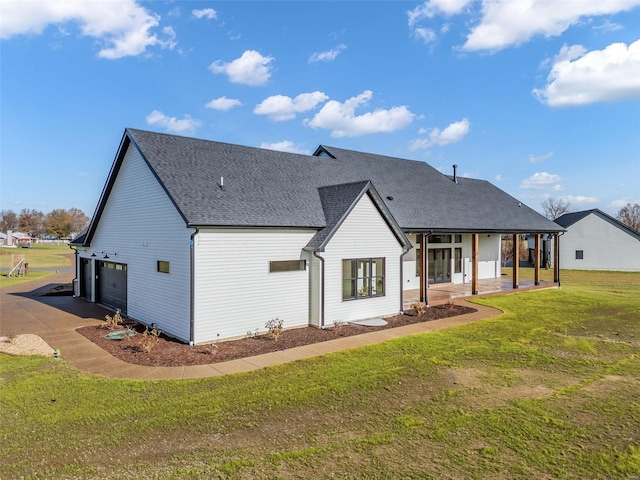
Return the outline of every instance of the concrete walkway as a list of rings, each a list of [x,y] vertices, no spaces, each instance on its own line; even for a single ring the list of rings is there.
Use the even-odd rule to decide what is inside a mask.
[[[37,334],[54,349],[59,349],[63,358],[70,364],[81,371],[112,378],[145,380],[158,379],[178,379],[212,377],[233,373],[246,372],[305,358],[309,358],[347,349],[373,344],[404,336],[470,323],[499,315],[500,311],[479,305],[471,304],[463,299],[453,299],[454,303],[478,309],[475,313],[352,336],[236,360],[206,365],[177,367],[154,367],[137,365],[124,362],[114,357],[74,330],[82,326],[100,324],[106,315],[112,312],[90,302],[68,296],[37,296],[58,284],[71,282],[73,273],[62,272],[48,278],[0,289],[0,336],[9,336],[26,333]]]

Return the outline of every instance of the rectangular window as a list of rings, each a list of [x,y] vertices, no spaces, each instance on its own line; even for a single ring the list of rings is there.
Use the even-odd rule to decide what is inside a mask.
[[[170,262],[166,261],[157,261],[157,272],[164,273],[170,273]]]
[[[430,235],[428,239],[429,244],[430,243],[451,243],[452,237],[452,235]]]
[[[455,243],[462,243],[462,235],[455,235]]]
[[[454,253],[454,273],[461,273],[462,271],[462,248],[455,248]]]
[[[421,250],[420,248],[416,248],[416,266],[415,273],[416,277],[420,277],[421,271]]]
[[[584,259],[583,258],[583,250],[576,250],[575,253],[575,259],[580,260]]]
[[[379,296],[384,296],[385,286],[385,258],[370,258],[368,259],[351,259],[343,260],[343,300],[358,299]]]
[[[298,271],[302,271],[306,270],[306,260],[290,260],[286,261],[269,261],[269,273],[279,272]]]

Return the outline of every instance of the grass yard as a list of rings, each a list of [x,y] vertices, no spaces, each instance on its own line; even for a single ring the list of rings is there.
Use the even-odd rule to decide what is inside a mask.
[[[0,248],[0,267],[2,270],[0,277],[0,288],[2,288],[49,276],[54,274],[56,269],[73,266],[72,260],[65,256],[74,253],[68,245],[42,244],[35,244],[30,248]],[[24,277],[7,277],[8,270],[12,265],[12,255],[24,255],[29,267],[28,275]],[[34,271],[33,268],[44,268],[51,269],[51,271]]]
[[[247,373],[217,378],[180,381],[119,381],[78,373],[65,362],[41,357],[0,357],[0,478],[182,478],[281,478],[552,479],[640,479],[640,273],[563,272],[563,288],[481,299],[481,303],[499,308],[506,313],[494,319]]]

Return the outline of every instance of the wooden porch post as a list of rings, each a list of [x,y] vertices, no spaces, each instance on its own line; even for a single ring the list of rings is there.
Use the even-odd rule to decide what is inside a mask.
[[[540,285],[540,235],[538,232],[535,236],[534,259],[534,282],[535,286]]]
[[[472,236],[472,276],[471,280],[472,290],[472,295],[478,295],[479,291],[478,286],[478,264],[479,238],[479,234],[475,233]]]
[[[557,283],[560,287],[560,261],[559,263],[560,255],[560,235],[555,233],[554,238],[554,283]]]
[[[520,238],[519,234],[513,234],[513,260],[512,264],[513,270],[513,288],[518,290],[519,286],[519,262],[520,242]]]
[[[423,261],[421,269],[423,282],[424,294],[424,303],[429,306],[428,289],[429,276],[428,261],[428,243],[429,235],[425,234],[423,236],[423,246],[422,261]]]

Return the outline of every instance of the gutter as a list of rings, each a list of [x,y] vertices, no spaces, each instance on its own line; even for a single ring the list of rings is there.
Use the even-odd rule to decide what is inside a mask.
[[[319,259],[321,263],[321,284],[320,307],[320,328],[324,328],[325,320],[325,260],[323,257],[319,256],[317,251],[313,251],[313,256]]]
[[[404,249],[400,256],[400,310],[399,310],[401,314],[404,313],[404,306],[403,289],[404,285],[403,268],[403,258],[413,247],[410,245],[408,248]]]
[[[190,324],[189,345],[194,347],[195,339],[195,269],[195,238],[199,233],[199,228],[195,226],[195,230],[190,237]]]

